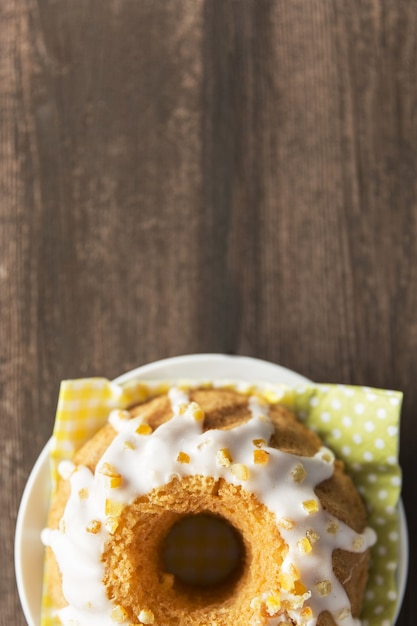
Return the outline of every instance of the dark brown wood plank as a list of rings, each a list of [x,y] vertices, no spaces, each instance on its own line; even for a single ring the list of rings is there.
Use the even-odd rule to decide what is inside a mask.
[[[317,380],[398,388],[405,392],[401,445],[405,502],[409,521],[412,554],[416,552],[417,520],[413,481],[416,444],[417,306],[417,7],[413,0],[370,0],[360,1],[192,0],[3,0],[0,7],[0,418],[6,436],[0,440],[2,522],[0,536],[7,566],[0,580],[0,624],[24,625],[14,583],[12,540],[18,503],[29,470],[50,433],[59,383],[62,378],[100,374],[111,377],[142,363],[174,354],[213,351],[252,355],[280,363]],[[416,598],[409,592],[398,625],[412,625],[417,621]],[[410,589],[416,584],[417,570],[411,558]]]

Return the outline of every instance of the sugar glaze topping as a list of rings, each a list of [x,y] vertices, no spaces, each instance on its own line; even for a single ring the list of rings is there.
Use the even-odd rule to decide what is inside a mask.
[[[375,542],[375,532],[368,528],[360,535],[323,509],[314,491],[318,484],[332,476],[334,469],[334,454],[324,446],[314,457],[302,457],[267,446],[275,428],[268,417],[268,404],[254,395],[249,398],[251,417],[247,422],[229,430],[203,430],[204,413],[196,403],[190,401],[187,391],[174,387],[168,391],[174,417],[153,431],[140,417],[130,419],[127,411],[112,411],[108,420],[118,433],[98,463],[94,475],[87,467],[79,466],[70,474],[71,467],[67,463],[62,474],[70,480],[71,492],[58,530],[45,529],[42,534],[42,541],[52,549],[62,574],[62,587],[68,606],[58,612],[64,626],[112,626],[116,623],[129,623],[123,619],[123,608],[115,606],[106,595],[102,557],[105,544],[117,527],[117,519],[124,506],[152,490],[168,483],[174,478],[198,475],[222,478],[250,492],[276,516],[279,532],[289,548],[282,565],[283,575],[293,579],[297,571],[304,588],[296,594],[284,585],[280,590],[265,589],[264,593],[253,600],[254,608],[262,604],[270,616],[268,626],[287,623],[290,617],[297,626],[314,626],[321,611],[328,610],[338,626],[358,626],[360,621],[352,618],[349,599],[332,569],[332,552],[337,548],[354,552],[363,552]],[[261,624],[255,617],[249,626]],[[148,615],[142,623],[152,623]]]

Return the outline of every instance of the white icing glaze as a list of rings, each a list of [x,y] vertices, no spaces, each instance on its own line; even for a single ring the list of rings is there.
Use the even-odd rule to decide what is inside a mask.
[[[252,418],[247,422],[230,430],[210,430],[203,433],[203,421],[196,418],[197,405],[190,403],[186,391],[173,387],[169,392],[174,417],[149,435],[135,432],[142,422],[140,417],[129,420],[124,412],[114,410],[108,419],[118,433],[98,463],[95,474],[82,465],[70,473],[71,466],[65,467],[63,473],[70,480],[71,492],[58,530],[45,530],[42,534],[42,541],[52,548],[62,574],[63,593],[69,605],[58,613],[64,626],[115,626],[110,614],[114,606],[107,597],[103,583],[104,567],[101,557],[106,542],[110,536],[106,528],[106,499],[125,505],[154,489],[168,483],[175,477],[199,475],[223,478],[253,494],[276,515],[280,533],[289,547],[282,569],[288,573],[294,565],[300,574],[300,579],[308,590],[288,614],[271,617],[268,625],[276,626],[289,617],[298,625],[315,626],[320,611],[329,610],[338,626],[357,626],[361,623],[351,617],[349,599],[332,570],[332,552],[337,548],[362,552],[375,542],[375,533],[369,528],[360,536],[347,526],[324,511],[313,489],[333,474],[334,455],[324,447],[313,457],[301,457],[262,445],[262,449],[268,453],[268,464],[254,464],[254,440],[269,440],[275,428],[268,418],[268,405],[261,403],[254,395],[248,400]],[[312,530],[319,536],[308,554],[303,554],[298,546]],[[112,488],[105,474],[109,464],[122,478],[121,485]],[[232,462],[229,467],[219,462],[218,451],[226,448],[230,451]],[[317,590],[317,582],[330,582],[331,592],[323,597]],[[243,480],[233,469],[237,463],[248,469],[247,480]],[[317,502],[317,511],[309,515],[302,503]],[[85,530],[93,520],[101,524],[99,531],[94,533]],[[190,463],[180,463],[176,460],[180,451],[190,457]],[[308,606],[312,608],[313,618],[306,620],[300,614]],[[293,522],[292,529],[286,529],[278,522],[283,519]],[[338,532],[328,532],[328,523],[337,524]],[[265,588],[262,600],[275,591]],[[346,609],[350,612],[340,619]],[[280,596],[285,600],[285,591]]]
[[[68,480],[75,468],[75,466],[71,461],[67,460],[64,460],[59,463],[58,470],[58,472],[61,478]]]

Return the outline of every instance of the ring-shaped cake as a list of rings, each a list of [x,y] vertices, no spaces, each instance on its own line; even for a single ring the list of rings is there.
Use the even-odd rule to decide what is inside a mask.
[[[52,572],[48,590],[58,610],[58,620],[65,626],[102,626],[152,624],[163,626],[243,625],[256,626],[350,626],[357,624],[368,574],[369,550],[376,536],[367,526],[366,508],[343,466],[315,433],[304,426],[290,411],[254,387],[238,388],[207,385],[195,388],[188,386],[176,387],[127,411],[112,411],[108,422],[77,454],[73,461],[61,464],[61,479],[43,536]],[[206,523],[210,518],[228,527],[236,538],[233,564],[212,580],[185,575],[169,558],[168,546],[175,530],[185,520]]]

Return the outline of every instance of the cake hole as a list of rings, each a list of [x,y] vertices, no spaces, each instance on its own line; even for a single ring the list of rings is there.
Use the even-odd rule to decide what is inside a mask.
[[[224,518],[204,513],[184,517],[173,525],[165,539],[163,554],[164,567],[166,571],[174,575],[176,582],[186,586],[205,588],[211,588],[234,582],[239,576],[243,568],[245,553],[242,537],[238,531]]]

